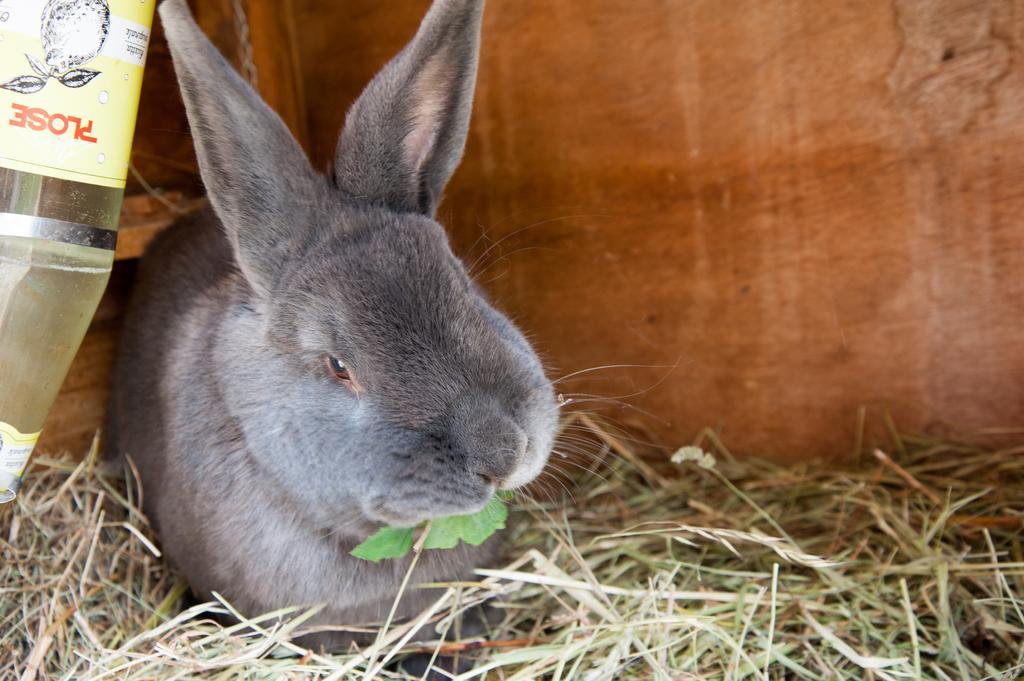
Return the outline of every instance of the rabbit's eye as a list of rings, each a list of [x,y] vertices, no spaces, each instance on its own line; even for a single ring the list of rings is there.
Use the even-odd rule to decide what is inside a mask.
[[[328,356],[326,359],[329,371],[330,371],[334,378],[344,383],[350,387],[352,387],[352,376],[344,363],[336,357]]]
[[[347,380],[350,378],[348,370],[344,363],[339,359],[330,355],[327,359],[329,368],[335,377],[340,379]]]

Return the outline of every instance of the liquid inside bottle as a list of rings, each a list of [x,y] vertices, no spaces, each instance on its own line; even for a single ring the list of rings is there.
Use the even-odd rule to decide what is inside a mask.
[[[26,439],[41,431],[46,417],[89,325],[109,277],[114,255],[113,251],[34,238],[0,236],[0,376],[4,377],[0,391],[0,411],[6,424]],[[19,435],[8,435],[8,441],[0,450],[6,455],[0,462],[0,504],[14,497],[27,454],[22,456],[15,440]]]

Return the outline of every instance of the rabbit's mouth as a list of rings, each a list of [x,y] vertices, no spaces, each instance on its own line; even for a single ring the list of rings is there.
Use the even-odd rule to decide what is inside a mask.
[[[400,528],[409,527],[413,527],[428,519],[419,515],[408,515],[398,514],[382,509],[375,509],[366,515],[375,522],[391,527],[396,527]]]
[[[392,527],[399,527],[403,528],[412,527],[431,519],[455,515],[465,515],[478,512],[492,499],[494,491],[492,487],[487,493],[466,500],[462,504],[449,502],[431,504],[430,509],[419,505],[413,508],[396,508],[393,500],[378,498],[373,499],[366,506],[364,513],[370,520]],[[424,502],[430,503],[425,498]]]

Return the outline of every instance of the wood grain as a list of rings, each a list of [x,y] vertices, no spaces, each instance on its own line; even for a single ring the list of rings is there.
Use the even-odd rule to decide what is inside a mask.
[[[170,55],[159,19],[155,17],[145,68],[138,114],[133,141],[131,158],[132,170],[129,174],[127,191],[129,195],[145,192],[143,182],[153,187],[174,190],[183,190],[196,195],[201,189],[185,111],[179,95]]]
[[[305,96],[298,55],[297,30],[294,19],[294,11],[291,0],[278,0],[271,2],[264,0],[245,0],[243,4],[250,30],[250,38],[253,51],[253,62],[257,73],[256,84],[265,101],[281,116],[301,145],[308,147],[309,141],[308,119]]]
[[[151,241],[162,231],[184,216],[206,206],[208,202],[205,197],[189,198],[178,192],[165,192],[158,197],[145,194],[126,197],[122,208],[115,257],[117,261],[140,258]]]

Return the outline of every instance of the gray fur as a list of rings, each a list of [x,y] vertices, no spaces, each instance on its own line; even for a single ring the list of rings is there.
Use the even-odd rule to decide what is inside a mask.
[[[183,0],[168,0],[159,8],[179,78],[213,211],[175,225],[152,245],[141,265],[117,360],[107,433],[109,453],[132,456],[142,475],[145,510],[156,525],[165,551],[202,598],[217,590],[250,615],[285,605],[328,603],[318,621],[351,625],[385,616],[408,562],[367,563],[349,556],[351,548],[383,525],[409,526],[433,517],[477,511],[501,488],[524,486],[543,469],[551,447],[558,413],[553,390],[528,342],[511,322],[488,304],[452,253],[443,230],[430,215],[463,150],[475,78],[482,0],[436,0],[414,40],[371,84],[348,117],[332,181],[314,172],[281,121],[225,62],[194,23]],[[494,557],[498,545],[493,540],[480,547],[425,553],[413,579],[431,581],[464,577]],[[328,375],[325,355],[342,357],[366,392],[358,397]],[[410,614],[433,595],[411,590],[400,613]]]

